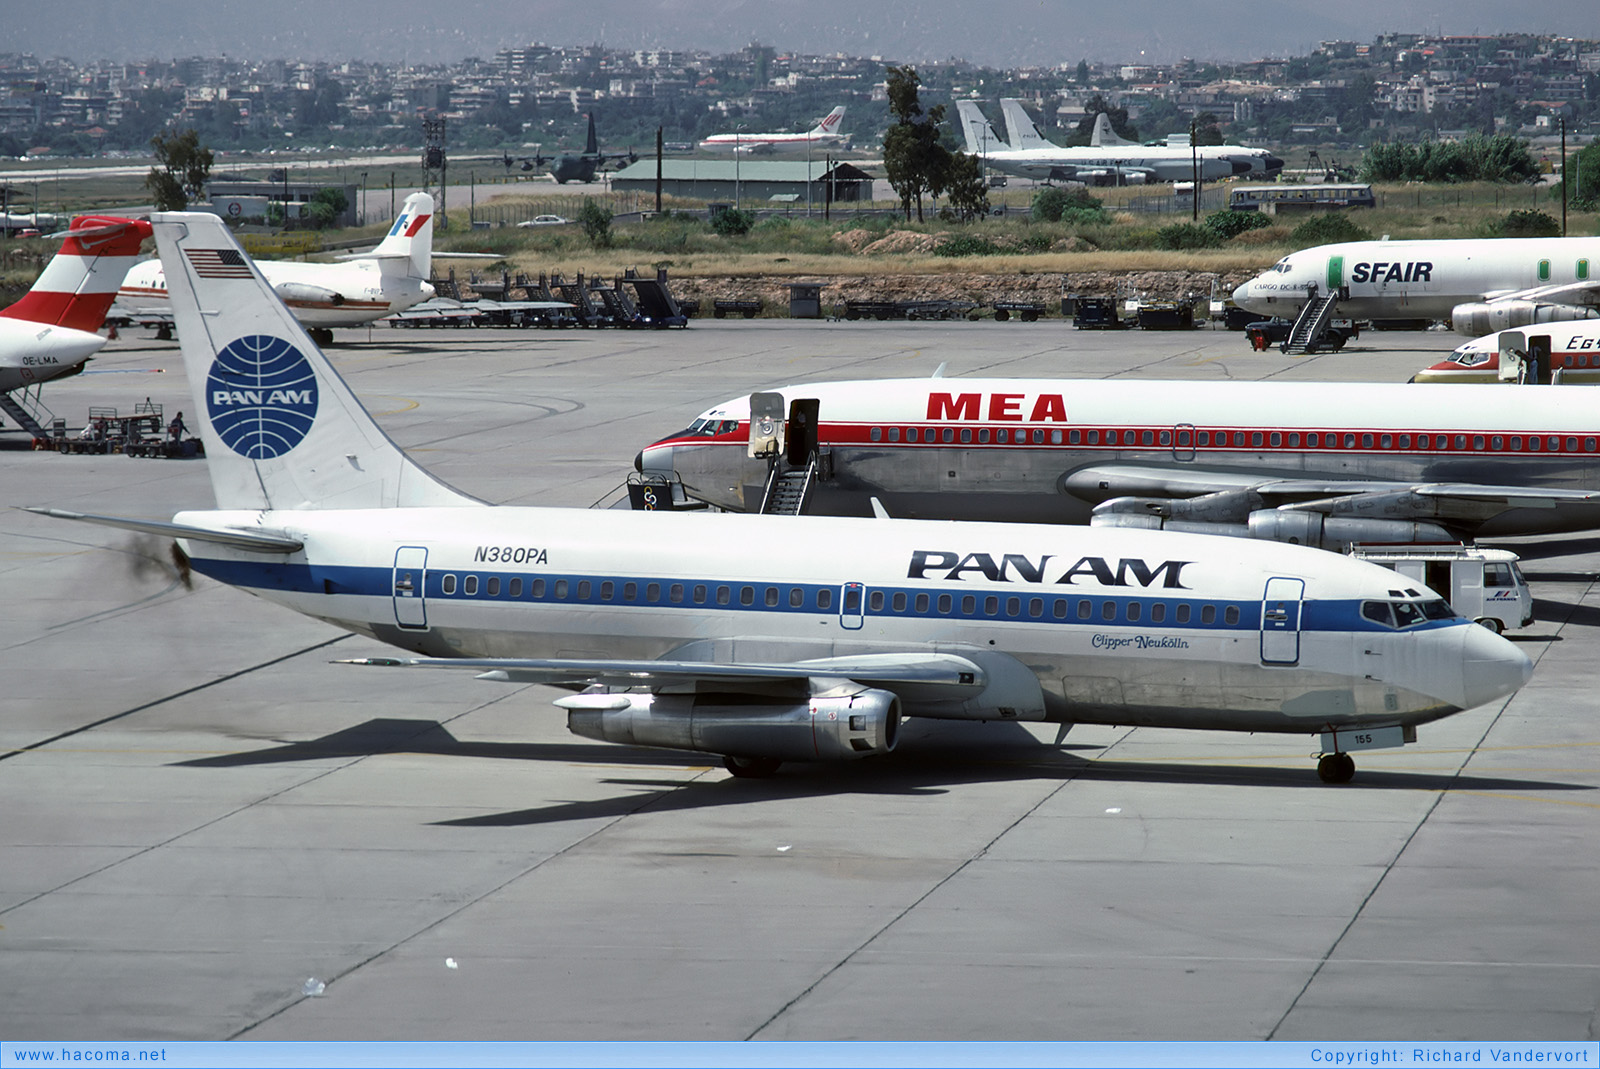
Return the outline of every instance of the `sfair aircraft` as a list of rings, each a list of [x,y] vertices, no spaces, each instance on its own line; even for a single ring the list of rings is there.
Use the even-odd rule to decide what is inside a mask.
[[[59,254],[52,258],[28,293],[0,313],[0,395],[80,371],[84,363],[106,343],[99,333],[123,276],[136,261],[142,240],[152,234],[148,222],[105,216],[79,216],[72,221]]]
[[[743,153],[789,148],[801,148],[811,145],[837,144],[847,139],[839,130],[846,107],[838,106],[808,131],[799,133],[765,132],[748,133],[714,134],[701,141],[699,147],[705,150],[733,151]]]
[[[799,518],[489,506],[432,478],[387,438],[256,269],[223,277],[207,267],[237,244],[215,215],[178,213],[153,216],[218,507],[155,522],[35,510],[174,538],[197,572],[416,655],[359,661],[384,666],[462,669],[485,679],[564,686],[569,729],[585,738],[720,754],[735,775],[770,775],[782,760],[846,760],[894,750],[902,717],[1105,723],[1322,735],[1322,778],[1342,783],[1354,773],[1351,749],[1411,741],[1417,725],[1509,695],[1530,676],[1530,660],[1502,638],[1457,616],[1436,593],[1376,566],[1299,547],[1150,532],[866,519]]]
[[[1238,145],[1193,145],[1193,149],[1201,158],[1211,157],[1227,160],[1234,169],[1235,174],[1243,176],[1253,175],[1274,176],[1282,171],[1284,161],[1267,150]],[[1102,111],[1096,117],[1090,140],[1091,146],[1133,146],[1139,144],[1116,135],[1108,115]],[[1160,144],[1165,147],[1186,150],[1191,149],[1189,134],[1168,135]],[[1009,112],[1007,122],[1010,127]]]
[[[1533,381],[1569,385],[1600,385],[1600,319],[1545,323],[1525,329],[1495,332],[1462,344],[1447,358],[1417,373],[1412,381],[1420,383],[1483,383],[1527,381],[1531,370]]]
[[[1330,314],[1359,318],[1410,318],[1449,319],[1456,331],[1472,337],[1521,325],[1600,317],[1600,237],[1460,239],[1343,242],[1292,252],[1268,270],[1238,287],[1233,294],[1236,305],[1262,315],[1294,318],[1309,300],[1334,303]]]
[[[1233,165],[1220,159],[1194,159],[1187,147],[1180,150],[1157,146],[1060,147],[1038,139],[1044,147],[1022,148],[1001,139],[973,100],[956,101],[968,154],[977,155],[993,168],[1028,178],[1083,181],[1090,184],[1133,184],[1192,180],[1197,170],[1201,179],[1218,179],[1233,175]]]
[[[682,484],[688,496],[730,510],[760,511],[794,472],[804,481],[812,513],[867,515],[874,497],[896,516],[1082,524],[1207,532],[1338,548],[1359,542],[1454,542],[1469,537],[1600,529],[1600,421],[1587,391],[1490,387],[1469,391],[1403,384],[930,378],[800,384],[728,400],[638,454],[636,468]]]
[[[433,198],[423,191],[408,196],[390,231],[372,252],[345,257],[343,262],[329,264],[263,260],[258,266],[280,297],[323,343],[331,341],[331,327],[359,326],[404,310],[432,297],[435,291],[431,284]],[[127,306],[138,311],[167,311],[170,307],[163,265],[157,258],[133,266],[116,295]],[[219,277],[246,277],[249,273],[248,256],[235,251],[206,268]]]

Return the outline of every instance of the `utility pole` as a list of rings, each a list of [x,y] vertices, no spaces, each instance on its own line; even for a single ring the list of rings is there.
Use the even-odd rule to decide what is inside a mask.
[[[656,133],[656,166],[654,209],[658,216],[662,209],[663,165],[663,153],[664,149],[663,134],[663,127],[658,126]]]
[[[1561,232],[1563,237],[1567,237],[1567,215],[1568,193],[1567,170],[1568,164],[1566,142],[1565,120],[1563,116],[1559,120],[1560,125],[1561,145],[1560,153],[1562,162],[1561,169],[1562,207]]]
[[[1200,180],[1198,162],[1198,150],[1196,141],[1197,129],[1197,116],[1192,116],[1190,127],[1191,157],[1192,168],[1191,173],[1192,220],[1197,223],[1200,198]]]

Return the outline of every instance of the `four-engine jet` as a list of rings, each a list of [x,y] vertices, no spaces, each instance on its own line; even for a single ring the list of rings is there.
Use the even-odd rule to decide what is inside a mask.
[[[875,496],[894,516],[1069,523],[1195,531],[1340,547],[1356,542],[1454,542],[1461,538],[1600,529],[1600,421],[1587,391],[1487,386],[1472,391],[1406,384],[934,378],[800,384],[729,400],[706,411],[687,428],[644,449],[634,462],[641,471],[680,481],[689,496],[727,509],[761,511],[789,472],[810,472],[809,511],[864,516]]]
[[[972,100],[956,101],[967,152],[983,159],[990,167],[1013,174],[1038,179],[1082,181],[1089,184],[1114,185],[1191,180],[1197,169],[1201,179],[1219,179],[1235,174],[1232,164],[1220,159],[1198,159],[1198,166],[1187,147],[1181,150],[1158,146],[1061,147],[1053,145],[1034,135],[1040,146],[1025,149],[1000,138]]]
[[[1284,161],[1267,150],[1238,145],[1193,145],[1193,151],[1203,158],[1212,157],[1228,160],[1236,175],[1272,177],[1281,173]],[[1131,147],[1139,144],[1116,135],[1108,115],[1103,112],[1097,114],[1090,141],[1091,146],[1116,146]],[[1189,134],[1168,135],[1159,145],[1189,151],[1191,147]],[[1008,129],[1011,122],[1010,112],[1006,112]],[[1009,102],[1002,101],[1003,107]]]
[[[1237,306],[1264,315],[1294,318],[1309,300],[1333,304],[1329,314],[1355,318],[1396,319],[1416,318],[1449,319],[1457,331],[1471,337],[1523,325],[1600,317],[1600,237],[1562,238],[1443,239],[1358,241],[1323,245],[1292,253],[1233,292]]]
[[[153,217],[218,506],[155,522],[55,513],[174,538],[197,572],[420,656],[371,659],[367,664],[463,669],[485,679],[562,685],[570,730],[583,737],[720,754],[736,775],[771,774],[782,760],[846,760],[893,750],[903,715],[962,719],[1108,723],[1322,735],[1322,778],[1343,783],[1355,771],[1350,749],[1412,741],[1416,726],[1509,695],[1529,677],[1530,660],[1504,639],[1457,616],[1437,594],[1376,566],[1299,547],[1160,533],[987,524],[491,507],[429,476],[388,439],[254,267],[226,275],[210,268],[239,249],[217,216],[174,212]]]
[[[423,191],[408,196],[389,233],[372,252],[347,256],[344,262],[330,264],[264,260],[257,265],[282,300],[292,308],[297,318],[325,343],[331,339],[331,327],[358,326],[404,310],[435,295],[431,283],[433,197]],[[120,301],[138,311],[167,311],[170,306],[162,262],[153,258],[130,269],[117,294]],[[242,278],[250,276],[248,259],[241,251],[227,250],[205,269],[218,278]]]
[[[72,221],[60,252],[51,260],[28,293],[0,313],[0,395],[81,371],[85,362],[105,344],[106,338],[96,333],[103,324],[121,281],[138,256],[141,242],[152,233],[148,222],[104,216],[79,216]]]

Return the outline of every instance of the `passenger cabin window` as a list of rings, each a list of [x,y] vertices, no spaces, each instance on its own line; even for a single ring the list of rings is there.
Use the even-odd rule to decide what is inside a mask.
[[[447,595],[451,595],[455,594],[457,587],[457,577],[453,574],[447,574],[443,576],[441,584],[442,592]]]
[[[1230,625],[1237,624],[1240,619],[1240,611],[1238,606],[1230,605],[1226,607],[1224,615],[1224,622]]]
[[[499,596],[501,584],[499,577],[490,577],[486,582],[486,592],[490,597]]]
[[[578,583],[577,590],[577,597],[581,600],[588,600],[591,595],[592,583],[588,580],[583,580]]]
[[[476,595],[478,590],[479,580],[477,575],[470,575],[465,578],[463,586],[463,593],[468,596]]]
[[[817,605],[820,610],[830,610],[832,601],[832,590],[825,588],[818,591],[817,598]]]

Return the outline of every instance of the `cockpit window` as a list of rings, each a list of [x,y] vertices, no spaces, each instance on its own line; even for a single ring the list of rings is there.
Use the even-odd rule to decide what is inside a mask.
[[[1438,597],[1418,600],[1403,600],[1391,602],[1372,600],[1363,602],[1361,613],[1363,618],[1389,628],[1404,628],[1414,626],[1429,620],[1449,620],[1457,615],[1444,599]]]
[[[722,420],[703,418],[698,418],[687,429],[686,436],[711,436],[732,431],[737,427],[737,420]]]
[[[1286,257],[1275,264],[1272,270],[1277,273],[1287,273],[1290,269],[1290,258]]]
[[[1456,352],[1452,358],[1453,362],[1464,367],[1475,367],[1488,362],[1489,353],[1479,350],[1474,351],[1462,349]]]

